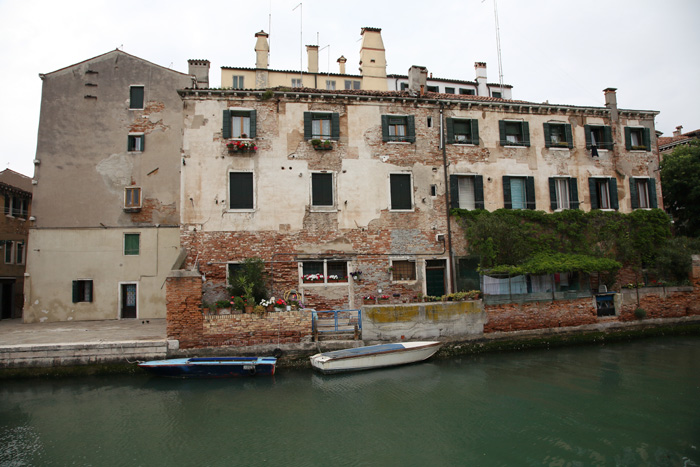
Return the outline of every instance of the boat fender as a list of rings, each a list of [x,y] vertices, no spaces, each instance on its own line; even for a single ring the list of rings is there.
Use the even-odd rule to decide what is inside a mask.
[[[273,356],[276,358],[281,358],[282,354],[283,356],[283,352],[281,349],[277,348],[273,350]]]
[[[256,374],[256,370],[254,366],[248,370],[249,375],[253,376],[254,375]]]

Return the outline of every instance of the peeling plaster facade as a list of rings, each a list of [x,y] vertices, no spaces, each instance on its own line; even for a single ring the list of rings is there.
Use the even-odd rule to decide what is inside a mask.
[[[270,268],[274,296],[296,292],[307,305],[320,309],[358,308],[365,296],[391,295],[394,302],[409,301],[420,293],[434,295],[460,290],[456,264],[468,254],[463,232],[454,221],[448,225],[447,206],[457,207],[450,191],[456,176],[482,177],[484,209],[494,210],[506,207],[504,187],[510,178],[532,178],[534,191],[531,208],[552,213],[551,179],[564,178],[578,186],[579,209],[589,210],[593,207],[589,185],[594,178],[615,179],[618,210],[629,213],[633,208],[630,182],[636,178],[655,181],[657,205],[661,207],[657,145],[653,138],[644,150],[626,150],[626,126],[655,137],[654,112],[618,110],[614,102],[606,107],[575,107],[467,97],[451,99],[432,93],[413,98],[401,93],[364,93],[277,91],[270,99],[260,91],[218,91],[184,90],[185,114],[183,152],[186,165],[182,172],[182,245],[189,250],[188,265],[199,268],[205,276],[205,302],[224,298],[229,265],[259,255]],[[257,152],[229,153],[222,130],[224,112],[255,110]],[[330,150],[317,150],[304,136],[305,112],[337,114],[338,132]],[[384,142],[383,115],[412,116],[415,123],[415,142]],[[446,142],[443,156],[441,133],[445,136],[448,118],[478,121],[478,139],[470,144]],[[248,209],[231,209],[229,202],[236,189],[228,183],[231,173],[251,173],[253,205]],[[585,125],[610,126],[613,144],[596,155],[586,145]],[[330,282],[328,268],[322,283],[306,281],[307,263],[339,263],[347,279]],[[410,176],[410,209],[392,209],[392,178],[396,173]],[[500,127],[503,121],[527,122],[529,145],[513,145],[501,141]],[[313,206],[313,176],[317,173],[332,174],[332,206]],[[570,147],[547,147],[545,133],[552,124],[570,125]],[[398,261],[414,264],[414,276],[401,278],[393,270]],[[354,271],[363,271],[358,281],[353,278]]]
[[[133,315],[138,318],[165,318],[165,296],[163,284],[179,253],[179,178],[182,125],[182,102],[175,90],[192,86],[193,77],[167,69],[120,51],[116,50],[48,74],[40,75],[43,85],[34,181],[35,202],[29,237],[24,315],[24,322],[115,319]],[[139,235],[138,254],[125,256],[125,235]],[[141,192],[135,203],[126,201],[126,188]],[[125,300],[135,300],[135,307],[125,312]],[[132,91],[134,87],[142,89],[140,103],[138,90]],[[133,137],[141,141],[134,147]]]

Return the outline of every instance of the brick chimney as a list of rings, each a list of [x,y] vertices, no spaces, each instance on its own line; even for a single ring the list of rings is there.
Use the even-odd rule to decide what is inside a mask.
[[[308,70],[309,73],[318,73],[319,68],[318,67],[318,59],[319,45],[306,45],[307,54]]]
[[[269,35],[262,30],[254,35],[257,39],[255,47],[256,55],[256,68],[261,69],[268,69],[268,63],[269,51],[270,51],[268,39]]]
[[[380,28],[372,28],[366,27],[361,29],[362,43],[360,53],[360,72],[362,76],[362,88],[369,90],[387,91],[385,47],[382,40]]]
[[[188,74],[195,76],[196,82],[196,87],[205,89],[209,87],[209,75],[210,63],[208,60],[190,59],[188,62]]]
[[[339,74],[344,74],[346,73],[345,66],[347,59],[343,56],[341,54],[341,58],[340,56],[337,61],[339,64]]]
[[[616,88],[607,88],[603,91],[605,95],[605,105],[611,112],[611,119],[614,121],[618,121],[619,117],[617,104],[616,93]]]
[[[423,66],[415,66],[415,65],[408,69],[408,83],[409,81],[408,91],[413,95],[418,95],[422,96],[425,95],[428,72],[427,68]]]

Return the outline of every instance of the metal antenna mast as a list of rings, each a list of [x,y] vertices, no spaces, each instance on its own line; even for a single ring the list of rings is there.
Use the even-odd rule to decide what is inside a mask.
[[[501,97],[503,97],[503,74],[501,53],[500,36],[500,31],[498,17],[497,4],[497,0],[494,0],[494,12],[496,33],[497,51],[498,61],[499,77],[499,81],[501,93]]]
[[[303,87],[303,6],[301,1],[297,6],[293,8],[293,11],[300,7],[300,87]]]

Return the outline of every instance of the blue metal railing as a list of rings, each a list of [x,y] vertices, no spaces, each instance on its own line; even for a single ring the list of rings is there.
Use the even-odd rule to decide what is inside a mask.
[[[312,311],[312,330],[314,334],[327,332],[329,333],[336,332],[353,332],[362,330],[362,314],[361,309],[349,309],[345,310]]]

